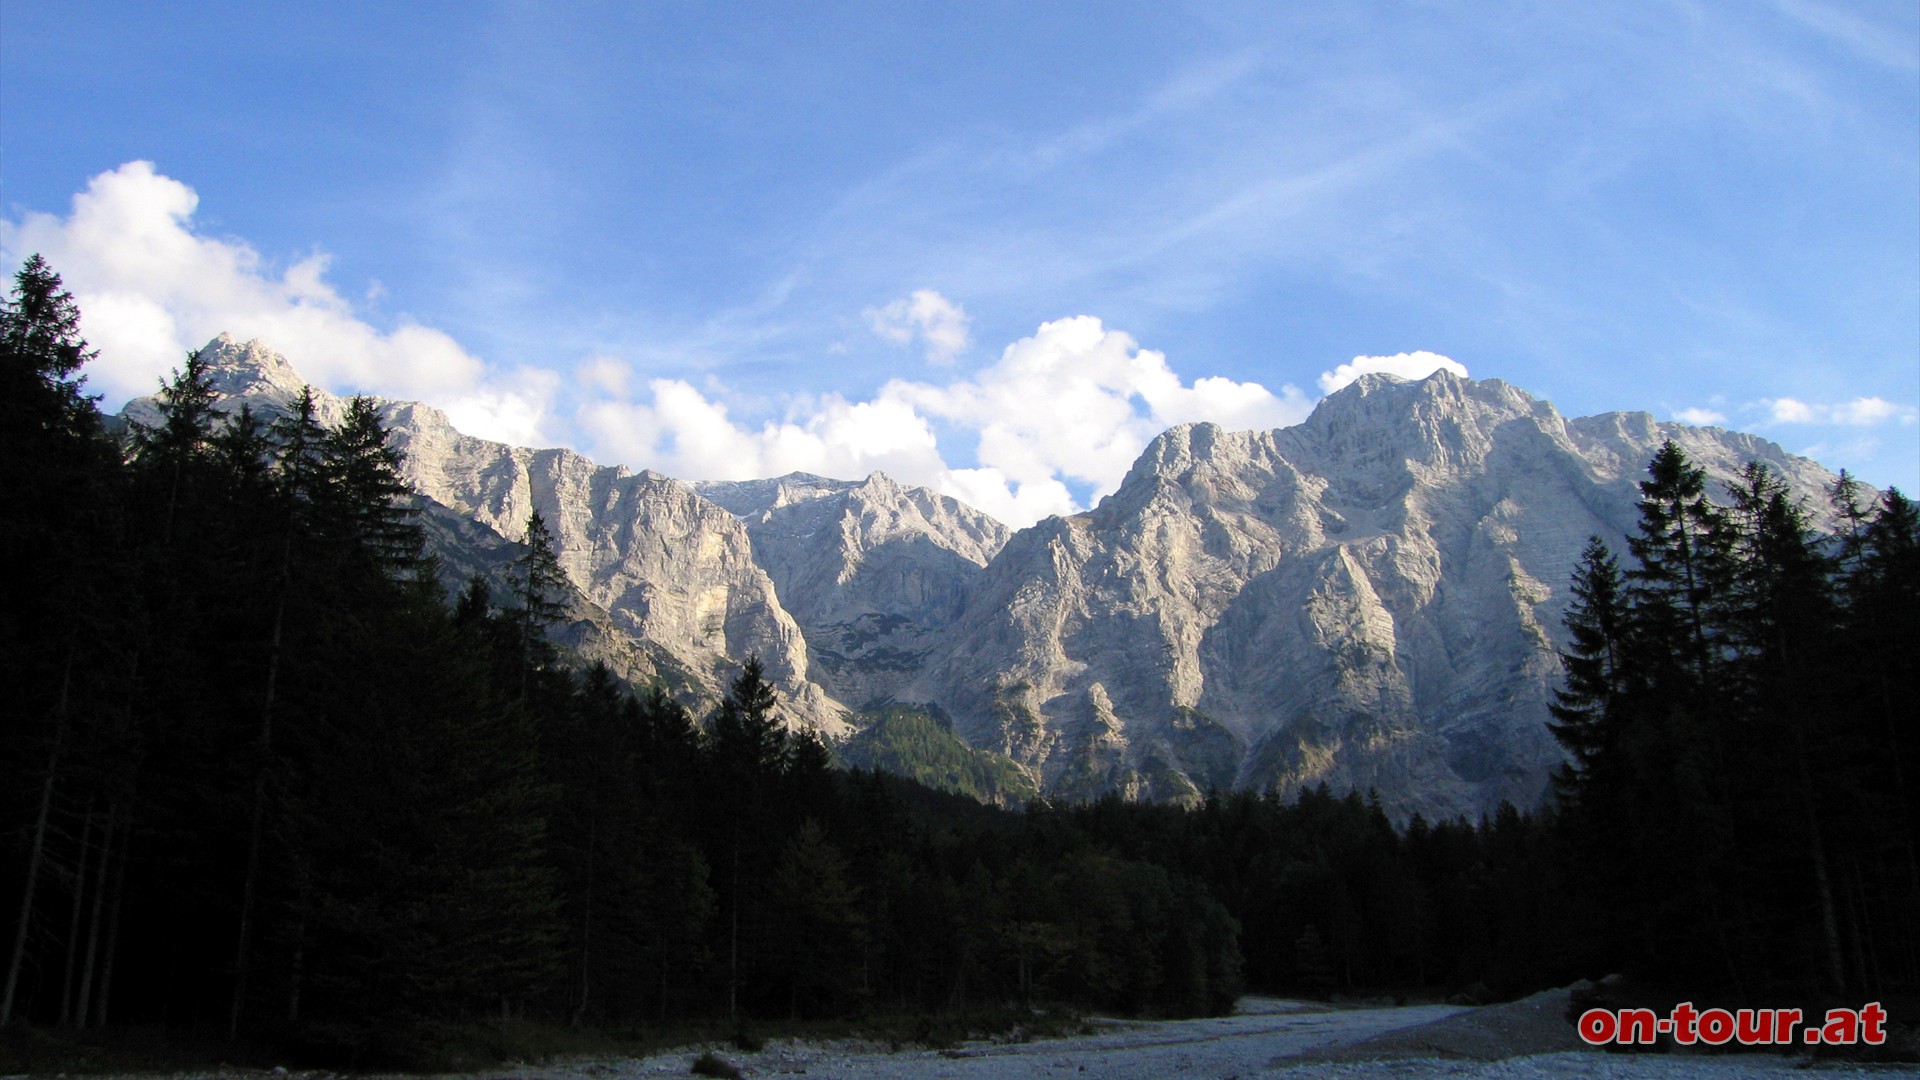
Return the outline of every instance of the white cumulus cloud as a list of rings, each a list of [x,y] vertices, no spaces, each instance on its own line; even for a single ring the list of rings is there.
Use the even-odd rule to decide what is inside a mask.
[[[938,365],[952,364],[956,357],[970,344],[969,319],[963,308],[931,289],[920,289],[883,307],[867,309],[864,313],[874,333],[884,340],[904,346],[912,344],[917,338],[923,346],[928,362]]]
[[[652,377],[615,355],[587,356],[564,378],[550,368],[489,366],[439,330],[413,323],[376,328],[327,280],[328,258],[319,252],[278,268],[243,240],[209,235],[194,221],[200,203],[193,189],[138,160],[92,178],[65,216],[37,212],[0,223],[0,253],[16,265],[31,251],[44,254],[81,305],[84,333],[101,354],[88,372],[110,409],[129,396],[148,393],[192,350],[221,332],[264,341],[287,356],[303,375],[329,390],[421,399],[441,406],[462,431],[523,446],[571,442],[599,458],[689,479],[752,479],[801,470],[849,479],[877,471],[954,496],[1017,527],[1052,514],[1074,514],[1114,490],[1150,439],[1175,424],[1207,420],[1232,429],[1264,429],[1297,424],[1315,404],[1301,389],[1214,377],[1184,380],[1162,355],[1089,315],[1046,322],[980,369],[931,380],[894,379],[862,400],[789,391],[778,417],[737,419],[727,387]],[[921,349],[934,365],[950,365],[971,346],[967,312],[934,290],[924,289],[864,314],[882,339]],[[1416,377],[1441,367],[1466,372],[1446,357],[1419,353],[1361,358],[1321,377],[1325,389],[1373,369]]]
[[[895,382],[882,392],[905,399],[930,414],[979,431],[978,461],[1017,483],[1037,483],[1057,476],[1091,485],[1097,495],[1112,491],[1148,441],[1170,425],[1205,419],[1236,428],[1271,428],[1299,422],[1312,405],[1296,388],[1286,387],[1277,395],[1257,384],[1210,377],[1188,386],[1168,367],[1163,353],[1140,348],[1131,335],[1104,327],[1098,318],[1081,316],[1044,323],[1033,335],[1007,346],[996,364],[972,377],[942,386]]]
[[[1848,425],[1871,426],[1894,420],[1913,422],[1917,411],[1911,407],[1904,407],[1877,397],[1862,397],[1832,408],[1832,417],[1834,422]]]
[[[1303,420],[1313,402],[1291,385],[1276,394],[1256,383],[1204,377],[1188,385],[1168,367],[1164,354],[1140,348],[1131,336],[1083,316],[1050,322],[1005,349],[997,363],[970,376],[941,384],[903,380],[887,382],[869,401],[851,402],[837,395],[797,400],[785,419],[751,427],[732,420],[725,405],[679,379],[650,382],[650,402],[597,402],[581,410],[580,422],[601,455],[692,479],[744,479],[801,470],[846,478],[882,470],[900,481],[931,487],[1018,526],[1085,508],[1072,492],[1075,484],[1097,498],[1113,491],[1149,440],[1171,425],[1205,419],[1235,429],[1279,427]],[[938,443],[936,423],[976,440],[975,467],[954,468]]]
[[[575,369],[577,377],[588,386],[613,397],[625,397],[632,372],[631,366],[617,357],[609,356],[593,356],[584,361]]]
[[[1422,350],[1388,356],[1357,356],[1349,363],[1339,365],[1334,370],[1322,373],[1317,383],[1324,394],[1330,394],[1353,382],[1364,374],[1383,373],[1411,380],[1423,379],[1436,372],[1443,369],[1461,377],[1469,377],[1465,366],[1448,357],[1428,351]]]
[[[1710,426],[1723,424],[1727,419],[1725,415],[1711,409],[1694,407],[1679,410],[1673,414],[1674,418],[1680,422],[1696,426]]]
[[[1823,404],[1809,403],[1791,398],[1765,399],[1760,404],[1772,422],[1786,424],[1823,424],[1857,426],[1874,426],[1893,421],[1910,424],[1920,418],[1920,410],[1888,401],[1882,398],[1864,396],[1839,404]]]
[[[650,402],[600,401],[581,408],[578,419],[597,454],[686,479],[749,479],[801,471],[856,478],[877,470],[920,483],[944,471],[930,427],[909,406],[891,399],[851,403],[835,394],[813,400],[784,420],[766,422],[756,428],[733,421],[726,406],[679,379],[655,379],[648,383]]]
[[[1812,406],[1791,398],[1781,398],[1763,403],[1769,407],[1772,421],[1780,423],[1808,423],[1816,421],[1816,413]]]
[[[487,383],[447,400],[444,410],[456,430],[520,446],[544,445],[552,428],[551,405],[562,381],[556,373],[544,369],[523,367],[503,377],[489,379]]]
[[[303,376],[329,389],[448,401],[476,435],[537,438],[551,386],[516,375],[494,383],[485,365],[441,331],[409,322],[384,332],[357,317],[351,304],[325,280],[329,258],[318,252],[276,271],[246,242],[203,235],[193,221],[200,200],[192,187],[157,172],[152,162],[134,161],[95,176],[73,200],[68,216],[29,212],[18,221],[0,221],[0,251],[11,266],[37,251],[46,258],[81,307],[83,334],[100,354],[88,369],[89,385],[111,408],[128,397],[151,393],[184,356],[221,332],[264,341],[288,357]]]

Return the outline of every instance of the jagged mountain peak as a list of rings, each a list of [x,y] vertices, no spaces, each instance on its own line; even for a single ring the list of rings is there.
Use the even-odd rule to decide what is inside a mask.
[[[1433,468],[1474,467],[1491,451],[1498,429],[1518,419],[1527,427],[1558,427],[1563,421],[1553,406],[1499,380],[1474,380],[1443,370],[1416,381],[1379,373],[1364,376],[1323,399],[1305,421],[1293,429],[1297,448],[1393,468],[1405,464]]]
[[[745,523],[757,559],[772,578],[781,599],[804,630],[812,675],[839,700],[860,703],[893,700],[927,659],[933,642],[966,605],[975,579],[1005,544],[1010,531],[996,519],[930,489],[901,484],[877,470],[861,481],[836,480],[801,472],[764,480],[690,482],[689,487]]]
[[[802,471],[794,471],[781,476],[761,479],[708,481],[684,481],[687,487],[736,516],[744,519],[777,507],[824,498],[843,493],[854,485],[851,481],[838,480]]]
[[[217,395],[213,406],[219,412],[232,412],[246,406],[258,414],[276,415],[285,411],[308,384],[287,358],[259,339],[239,340],[225,331],[209,341],[196,353],[206,368],[207,382]],[[120,414],[131,421],[151,427],[161,421],[156,399],[150,396],[130,399]],[[317,419],[326,424],[336,423],[346,414],[343,400],[317,386],[313,388]]]
[[[1589,534],[1621,547],[1636,518],[1637,481],[1660,443],[1673,438],[1713,476],[1726,481],[1749,459],[1768,463],[1817,510],[1826,471],[1759,438],[1620,413],[1569,421],[1552,405],[1500,380],[1475,380],[1444,372],[1419,380],[1369,375],[1330,395],[1298,426],[1235,432],[1202,422],[1169,429],[1148,445],[1118,490],[1090,514],[1043,522],[1017,535],[990,567],[919,692],[954,715],[957,731],[1028,766],[1052,795],[1134,791],[1184,799],[1215,784],[1290,791],[1324,781],[1338,788],[1377,788],[1394,814],[1479,814],[1505,799],[1532,806],[1560,752],[1545,727],[1558,669],[1567,578]]]
[[[850,496],[886,501],[913,496],[924,489],[899,483],[885,473],[875,470],[862,480],[842,480],[803,471],[795,471],[776,477],[749,480],[683,481],[692,490],[744,520],[790,506]]]
[[[904,487],[883,471],[873,470],[859,486],[878,494],[893,494],[903,491]]]
[[[911,664],[933,629],[943,625],[966,600],[967,583],[1005,542],[1002,524],[948,497],[874,473],[861,480],[841,480],[800,472],[765,480],[687,483],[649,469],[601,466],[570,449],[516,447],[464,434],[438,409],[416,402],[380,401],[407,478],[428,501],[431,543],[444,546],[444,566],[499,576],[536,509],[551,529],[562,568],[580,595],[576,609],[590,624],[594,658],[608,660],[638,683],[661,679],[684,694],[714,700],[745,656],[760,655],[791,719],[830,733],[844,733],[847,710],[835,693],[850,686],[865,700],[886,693],[857,668],[876,667],[883,682]],[[265,343],[222,334],[201,352],[221,410],[283,411],[306,383],[291,363]],[[323,422],[337,422],[345,407],[339,398],[315,389]],[[148,422],[158,419],[155,401],[147,398],[128,403],[125,415]]]
[[[1330,499],[1383,504],[1450,475],[1464,476],[1509,463],[1565,457],[1593,482],[1631,489],[1654,448],[1671,439],[1716,478],[1729,481],[1748,461],[1760,461],[1776,471],[1819,517],[1824,508],[1823,487],[1830,475],[1819,463],[1790,453],[1768,439],[1745,433],[1660,420],[1645,411],[1614,412],[1569,419],[1552,404],[1500,379],[1471,379],[1443,369],[1417,381],[1385,373],[1367,374],[1324,398],[1301,424],[1269,431],[1231,432],[1204,421],[1172,427],[1149,443],[1118,490],[1097,508],[1096,519],[1137,512],[1171,484],[1205,497],[1220,473],[1252,465],[1324,476]]]
[[[658,680],[691,702],[715,701],[746,655],[759,655],[780,692],[788,719],[832,733],[844,731],[845,709],[809,680],[802,633],[779,602],[765,571],[754,562],[747,531],[738,520],[669,477],[655,472],[600,466],[571,449],[516,447],[460,433],[441,410],[416,402],[378,401],[394,445],[403,452],[403,472],[423,498],[428,542],[455,576],[446,585],[476,573],[493,581],[499,596],[531,512],[538,511],[549,524],[563,571],[576,591],[575,622],[563,632],[588,658],[606,661],[638,686]],[[306,383],[285,358],[263,343],[220,335],[202,352],[221,410],[283,411]],[[122,415],[148,424],[159,418],[154,398],[129,401]],[[315,389],[321,421],[336,423],[344,412],[340,398]]]
[[[242,343],[224,331],[200,349],[200,357],[207,366],[210,382],[221,394],[233,397],[261,397],[278,400],[292,400],[307,383],[287,359],[264,342],[253,338]]]
[[[1206,421],[1175,425],[1152,440],[1137,460],[1127,482],[1153,475],[1164,477],[1181,474],[1219,453],[1246,453],[1258,436],[1292,433],[1294,443],[1321,442],[1332,452],[1351,448],[1348,444],[1363,440],[1374,446],[1389,438],[1398,448],[1419,451],[1417,459],[1456,441],[1446,426],[1486,428],[1518,417],[1560,418],[1553,406],[1497,379],[1473,380],[1443,369],[1417,381],[1386,373],[1366,374],[1322,399],[1307,418],[1295,426],[1263,432],[1233,432]]]
[[[1550,404],[1498,378],[1474,379],[1442,368],[1420,379],[1410,379],[1388,373],[1367,373],[1324,397],[1302,426],[1335,423],[1348,417],[1414,417],[1439,413],[1528,415],[1553,408]]]
[[[1228,434],[1227,430],[1212,422],[1202,421],[1178,425],[1168,429],[1152,440],[1136,461],[1134,469],[1167,475],[1183,471],[1191,466],[1194,461],[1211,456],[1222,438]]]
[[[650,470],[599,466],[571,450],[516,448],[460,434],[438,410],[411,402],[381,404],[413,483],[441,508],[442,543],[493,553],[447,563],[504,565],[532,509],[546,517],[602,648],[636,680],[660,679],[711,701],[748,653],[760,654],[793,720],[843,734],[855,709],[893,701],[936,707],[973,746],[1009,755],[1052,797],[1196,798],[1208,788],[1376,788],[1391,812],[1437,818],[1537,800],[1560,753],[1547,730],[1568,574],[1589,534],[1617,541],[1633,528],[1638,481],[1652,452],[1668,438],[1723,481],[1751,459],[1768,463],[1816,509],[1827,472],[1761,438],[1621,412],[1568,420],[1551,404],[1497,379],[1475,380],[1444,371],[1416,380],[1370,374],[1327,396],[1299,425],[1241,432],[1204,422],[1174,426],[1150,442],[1114,493],[1088,513],[1046,520],[1018,533],[953,499],[876,472],[856,481],[800,472],[760,480],[683,482]],[[289,362],[262,343],[221,336],[206,349],[222,408],[284,406],[303,383]]]

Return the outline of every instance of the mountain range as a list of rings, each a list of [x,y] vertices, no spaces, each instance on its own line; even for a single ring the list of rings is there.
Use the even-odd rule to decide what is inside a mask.
[[[1393,817],[1479,815],[1504,801],[1535,806],[1561,753],[1547,729],[1570,573],[1589,535],[1620,549],[1636,518],[1637,483],[1655,449],[1671,439],[1718,480],[1760,460],[1814,508],[1823,507],[1827,470],[1756,436],[1618,412],[1573,419],[1509,384],[1439,372],[1417,382],[1370,374],[1333,393],[1293,428],[1233,432],[1205,422],[1168,429],[1144,450],[1119,488],[1088,512],[1015,531],[952,498],[875,473],[858,482],[800,474],[752,481],[688,481],[596,463],[571,450],[514,447],[458,433],[441,410],[417,402],[379,402],[450,588],[477,574],[501,588],[532,511],[546,520],[574,593],[565,642],[637,687],[658,683],[702,712],[752,654],[760,657],[786,719],[851,749],[887,717],[920,714],[992,774],[1020,778],[983,796],[1195,800],[1211,789],[1295,790],[1315,784],[1374,793]],[[219,336],[201,352],[223,410],[283,411],[304,386],[293,366],[263,343]],[[130,401],[121,416],[152,423],[156,402]],[[322,420],[337,420],[344,403],[316,388]]]

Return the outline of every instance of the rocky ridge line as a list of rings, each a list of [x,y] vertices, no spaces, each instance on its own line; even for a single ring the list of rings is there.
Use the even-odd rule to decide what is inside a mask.
[[[863,707],[914,702],[945,716],[968,744],[1012,757],[1051,795],[1193,800],[1211,788],[1295,789],[1315,783],[1375,792],[1395,816],[1480,814],[1503,800],[1533,806],[1559,753],[1544,725],[1558,670],[1567,577],[1589,534],[1624,547],[1645,462],[1667,438],[1724,481],[1750,459],[1766,462],[1816,508],[1829,473],[1761,438],[1621,412],[1572,420],[1507,383],[1439,374],[1417,382],[1370,375],[1330,396],[1297,427],[1233,433],[1207,423],[1176,426],[1149,444],[1119,489],[1091,512],[1014,532],[958,501],[875,474],[857,482],[799,474],[765,480],[693,483],[594,463],[571,450],[517,448],[460,434],[439,410],[413,402],[381,403],[411,480],[427,499],[432,541],[454,569],[505,565],[532,509],[546,517],[579,598],[574,636],[636,683],[661,678],[691,700],[712,700],[746,654],[762,656],[790,721],[842,737]],[[263,345],[219,337],[206,350],[224,407],[284,408],[301,384],[291,365]],[[338,416],[339,400],[320,394],[323,418]],[[151,416],[145,398],[124,415]]]

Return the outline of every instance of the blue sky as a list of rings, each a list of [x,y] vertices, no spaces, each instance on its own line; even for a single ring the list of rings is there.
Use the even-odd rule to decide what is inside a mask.
[[[1197,418],[1250,427],[1294,422],[1347,368],[1425,372],[1443,360],[1553,400],[1569,415],[1627,408],[1754,431],[1876,483],[1920,489],[1920,11],[1910,0],[1451,4],[576,4],[126,4],[0,5],[0,251],[11,266],[38,249],[67,277],[102,353],[91,383],[115,407],[220,329],[269,341],[320,386],[426,399],[480,435],[575,446],[601,459],[693,478],[808,470],[855,477],[875,468],[947,490],[1017,523],[1092,503],[1161,426]]]

